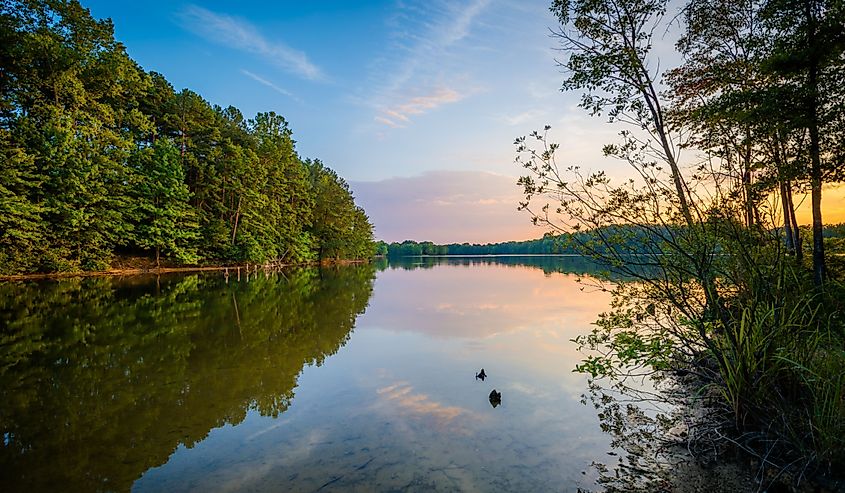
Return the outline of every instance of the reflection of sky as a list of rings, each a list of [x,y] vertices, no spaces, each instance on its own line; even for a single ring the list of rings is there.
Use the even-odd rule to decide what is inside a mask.
[[[483,338],[522,329],[542,331],[553,339],[564,337],[569,339],[573,330],[578,331],[594,320],[597,313],[608,306],[609,297],[602,293],[584,293],[575,281],[578,276],[555,274],[547,279],[541,270],[529,267],[496,266],[482,269],[459,267],[424,269],[409,271],[399,269],[382,272],[377,279],[374,298],[367,312],[360,320],[360,327],[376,327],[392,331],[415,331],[432,337],[451,338]]]
[[[584,378],[571,372],[579,357],[569,339],[588,330],[597,313],[608,305],[605,294],[582,292],[574,277],[560,274],[546,275],[537,268],[489,265],[472,267],[448,266],[410,271],[389,270],[379,273],[369,311],[359,318],[349,343],[319,367],[307,367],[300,376],[296,396],[289,410],[277,419],[251,412],[241,425],[213,430],[208,438],[190,450],[180,448],[165,465],[147,472],[135,486],[138,491],[171,490],[265,491],[370,490],[401,489],[491,491],[574,490],[591,484],[582,472],[608,450],[608,438],[601,434],[593,408],[580,404],[580,394],[586,390]],[[503,393],[502,405],[492,409],[487,397],[493,387]],[[473,375],[483,366],[490,377],[483,383]]]

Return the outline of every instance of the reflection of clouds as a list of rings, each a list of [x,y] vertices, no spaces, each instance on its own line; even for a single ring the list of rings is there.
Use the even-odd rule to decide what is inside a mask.
[[[583,392],[584,376],[571,371],[583,359],[572,339],[591,330],[598,313],[607,310],[610,300],[609,292],[583,292],[576,276],[557,273],[546,275],[543,270],[534,267],[488,264],[472,266],[442,264],[430,269],[405,270],[391,269],[379,273],[371,304],[367,312],[359,319],[358,330],[379,329],[390,332],[420,334],[433,343],[447,351],[452,347],[459,352],[453,356],[479,362],[479,366],[498,364],[515,364],[517,368],[528,369],[536,375],[548,376],[564,383],[569,392]],[[461,339],[459,347],[446,339]]]
[[[284,422],[269,426],[244,438],[244,442],[249,442],[259,438],[260,445],[253,444],[247,449],[237,449],[240,453],[223,453],[225,457],[217,460],[218,467],[222,462],[226,467],[219,467],[213,471],[204,471],[199,480],[195,480],[191,488],[185,488],[180,482],[183,476],[192,477],[184,471],[173,475],[173,479],[177,483],[168,485],[170,487],[151,488],[158,491],[178,490],[234,492],[262,489],[256,486],[273,479],[278,471],[296,467],[300,464],[306,463],[316,456],[319,448],[332,443],[333,437],[328,429],[313,429],[303,433],[284,448],[284,453],[280,454],[275,446],[265,444],[275,444],[281,434],[277,432],[270,438],[262,436],[282,426]],[[220,447],[216,450],[234,450],[238,445],[233,444],[227,447]]]
[[[231,470],[225,480],[216,483],[215,489],[222,492],[235,492],[243,490],[268,476],[279,464],[276,462],[267,462],[260,464],[245,464],[235,468],[237,474],[232,474]]]
[[[427,417],[432,418],[441,426],[448,424],[458,416],[467,412],[467,410],[456,406],[447,406],[435,401],[426,394],[412,392],[413,388],[408,382],[400,381],[393,384],[377,389],[376,392],[383,402],[395,405],[401,412],[416,417]]]
[[[608,293],[584,293],[575,281],[578,276],[559,274],[545,275],[543,271],[535,268],[498,265],[479,266],[469,269],[458,266],[441,265],[435,268],[410,271],[396,269],[381,272],[376,281],[375,295],[370,307],[359,323],[359,327],[374,327],[399,332],[415,332],[434,337],[484,338],[525,329],[541,332],[543,337],[566,341],[586,331],[599,313],[607,308],[609,300]],[[408,313],[421,314],[410,318]]]
[[[539,398],[539,397],[546,398],[550,397],[550,391],[541,389],[536,386],[531,385],[520,382],[510,382],[505,388],[506,390],[515,392],[527,395],[532,397]]]
[[[275,421],[275,423],[246,437],[244,441],[250,441],[276,429],[284,425],[288,420],[280,418]]]

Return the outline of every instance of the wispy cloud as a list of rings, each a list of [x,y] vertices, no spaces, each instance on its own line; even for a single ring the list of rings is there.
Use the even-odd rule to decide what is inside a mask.
[[[388,126],[394,128],[401,128],[404,126],[399,124],[398,124],[391,120],[385,117],[379,116],[375,116],[374,119],[377,122]],[[383,134],[379,134],[380,137],[383,137]]]
[[[210,41],[260,56],[288,71],[308,80],[317,80],[325,78],[322,71],[310,61],[305,53],[290,47],[279,41],[272,41],[263,36],[255,26],[241,19],[225,14],[217,13],[195,5],[189,5],[179,13],[179,18],[182,22],[183,27]]]
[[[440,40],[442,44],[451,44],[467,36],[473,21],[489,4],[491,0],[475,0],[463,6],[455,9],[453,21],[443,26],[445,28],[442,33],[442,36]]]
[[[286,96],[298,102],[301,102],[301,100],[293,94],[285,89],[266,79],[245,69],[241,69],[241,73],[261,84],[266,86],[281,94]]]
[[[526,123],[535,123],[542,117],[548,113],[543,110],[530,110],[514,115],[504,116],[499,119],[510,126],[522,125]]]
[[[384,108],[381,114],[375,117],[376,121],[395,128],[403,127],[410,122],[410,117],[414,115],[419,115],[443,105],[460,101],[464,96],[453,89],[445,88],[439,88],[428,94],[414,97],[398,103],[391,107]]]
[[[391,127],[403,127],[412,123],[412,116],[419,115],[442,105],[459,101],[476,90],[472,83],[465,77],[466,65],[452,58],[460,42],[469,36],[478,18],[492,0],[457,1],[453,0],[432,0],[424,3],[398,3],[398,10],[390,21],[393,41],[385,53],[371,69],[373,74],[372,91],[364,100],[378,112],[375,121]]]

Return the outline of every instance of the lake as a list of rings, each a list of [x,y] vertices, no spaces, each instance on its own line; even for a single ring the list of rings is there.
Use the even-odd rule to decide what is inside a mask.
[[[395,265],[369,265],[223,276],[219,273],[12,283],[0,284],[0,433],[0,491],[393,491],[568,491],[595,487],[591,461],[607,460],[611,439],[601,432],[595,408],[581,404],[587,378],[571,371],[581,357],[570,339],[585,332],[610,300],[606,293],[582,288],[576,279],[596,269],[581,257],[483,257],[479,258],[412,258]],[[502,394],[495,408],[489,397],[493,388]],[[474,376],[483,367],[488,377],[483,382]]]

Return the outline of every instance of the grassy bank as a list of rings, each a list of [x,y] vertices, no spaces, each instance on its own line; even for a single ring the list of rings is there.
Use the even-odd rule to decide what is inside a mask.
[[[575,339],[588,356],[577,369],[610,385],[619,384],[623,389],[630,376],[649,373],[664,386],[655,398],[680,410],[672,423],[685,422],[683,437],[668,433],[670,426],[648,438],[681,444],[697,461],[709,462],[724,457],[749,466],[761,489],[781,487],[797,492],[812,488],[833,491],[845,486],[841,471],[845,470],[845,272],[840,262],[829,261],[829,276],[823,288],[814,287],[810,266],[784,250],[776,233],[760,230],[756,232],[710,224],[710,243],[698,238],[697,244],[718,244],[722,254],[709,259],[718,296],[716,308],[708,304],[700,278],[681,274],[690,270],[687,255],[664,245],[667,254],[654,260],[653,277],[622,284],[600,286],[614,291],[614,307],[602,315],[592,333]],[[636,270],[617,261],[613,269],[628,272]]]

